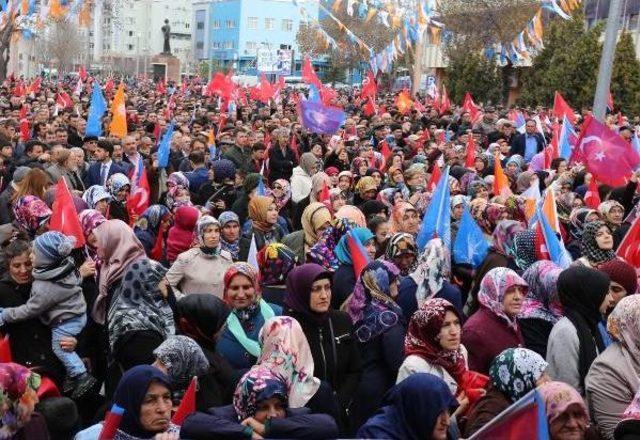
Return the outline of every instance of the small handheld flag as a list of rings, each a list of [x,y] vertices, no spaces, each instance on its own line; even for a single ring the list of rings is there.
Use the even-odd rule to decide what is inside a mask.
[[[117,431],[119,427],[125,410],[114,403],[111,409],[106,415],[103,424],[98,440],[111,440],[115,438]]]
[[[349,231],[346,239],[352,262],[354,274],[357,280],[359,277],[363,270],[370,261],[369,256],[364,248],[358,239]]]
[[[436,237],[441,238],[446,248],[450,250],[451,242],[450,220],[451,222],[450,206],[449,167],[447,167],[442,177],[441,177],[435,190],[431,201],[424,216],[421,228],[417,236],[416,242],[420,251],[422,251],[429,240]]]
[[[76,240],[75,247],[79,248],[85,245],[85,239],[82,227],[74,205],[72,196],[63,177],[61,177],[56,186],[56,198],[52,207],[52,213],[48,228],[53,231],[57,231],[69,236],[73,236]]]
[[[489,245],[481,229],[470,214],[469,210],[465,208],[462,215],[459,229],[453,247],[453,259],[458,264],[469,264],[474,268],[480,267],[489,251]]]
[[[181,426],[187,416],[196,411],[197,380],[197,377],[194,376],[191,381],[176,411],[173,416],[172,421],[175,425]]]

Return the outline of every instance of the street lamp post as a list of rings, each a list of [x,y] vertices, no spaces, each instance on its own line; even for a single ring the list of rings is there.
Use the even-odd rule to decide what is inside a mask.
[[[596,90],[593,109],[595,117],[600,121],[604,121],[606,110],[607,100],[609,92],[617,37],[618,35],[619,21],[622,3],[622,0],[611,0],[605,32],[602,55],[600,62]]]

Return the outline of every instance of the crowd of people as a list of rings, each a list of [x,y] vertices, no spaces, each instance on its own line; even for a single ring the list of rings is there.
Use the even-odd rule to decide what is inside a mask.
[[[0,88],[0,331],[5,339],[0,340],[0,439],[99,439],[107,412],[114,404],[124,410],[114,439],[185,439],[336,438],[421,439],[496,438],[487,433],[506,409],[536,389],[544,408],[549,439],[629,439],[640,437],[640,301],[637,268],[615,255],[635,216],[639,171],[622,187],[598,186],[600,205],[591,209],[586,199],[593,176],[580,164],[557,157],[545,168],[544,152],[552,131],[529,119],[520,133],[505,108],[485,106],[478,120],[459,106],[443,114],[427,103],[402,113],[390,92],[377,98],[378,112],[367,116],[358,89],[342,90],[331,100],[348,114],[344,124],[332,135],[310,133],[296,111],[297,91],[286,88],[266,105],[241,88],[236,107],[222,108],[219,98],[202,94],[206,84],[196,79],[161,92],[151,80],[134,81],[126,88],[127,136],[109,136],[110,113],[102,121],[104,137],[86,136],[91,81],[69,106],[61,106],[56,93],[74,90],[76,80],[46,81],[28,95],[14,92],[22,83],[12,78]],[[421,248],[416,239],[444,167],[449,167],[451,242],[455,241],[464,213],[469,212],[491,247],[479,266],[455,260],[450,243],[435,235]],[[556,194],[560,236],[573,261],[567,268],[541,258],[522,194],[533,187]],[[50,227],[62,179],[71,193],[83,235],[77,238]],[[196,409],[177,425],[171,416],[197,376]],[[141,169],[149,183],[148,206],[141,214],[128,203],[138,191]],[[174,124],[167,167],[159,167],[158,148],[172,120]],[[496,163],[503,167],[512,195],[493,194]],[[634,130],[632,123],[622,117],[607,123],[621,133]],[[473,166],[466,165],[468,144],[475,148]],[[541,108],[529,114],[554,118]]]

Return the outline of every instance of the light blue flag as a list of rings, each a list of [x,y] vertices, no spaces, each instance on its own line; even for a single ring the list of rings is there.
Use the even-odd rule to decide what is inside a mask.
[[[267,192],[263,181],[263,178],[261,177],[258,184],[256,191],[256,195],[261,196],[267,196]]]
[[[157,154],[158,158],[158,168],[165,168],[168,166],[170,149],[171,140],[173,135],[174,129],[174,122],[172,121],[164,135],[162,139],[158,148]]]
[[[572,147],[577,141],[577,135],[575,130],[573,126],[567,118],[565,114],[563,121],[559,137],[559,156],[563,158],[568,161],[571,157],[573,149]]]
[[[536,216],[540,224],[546,246],[546,250],[550,256],[550,260],[563,269],[567,268],[572,264],[572,259],[561,240],[558,237],[551,227],[545,215],[543,215],[539,207],[536,214]]]
[[[102,135],[102,118],[107,109],[107,104],[99,84],[97,80],[94,80],[93,84],[92,93],[86,128],[85,132],[85,136],[94,136],[98,137]]]
[[[458,264],[470,264],[475,269],[483,262],[489,250],[489,245],[481,229],[475,221],[467,208],[463,211],[459,229],[453,247],[452,253],[454,261]]]
[[[309,86],[309,90],[308,101],[311,102],[320,102],[321,100],[320,94],[318,89],[315,85],[311,84]]]
[[[420,251],[424,249],[428,241],[436,237],[442,239],[443,243],[447,249],[451,249],[450,211],[449,166],[445,171],[440,178],[430,203],[424,216],[421,228],[418,234],[416,242]]]

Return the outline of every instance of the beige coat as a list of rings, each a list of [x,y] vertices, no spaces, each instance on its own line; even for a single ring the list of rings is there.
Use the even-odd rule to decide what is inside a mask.
[[[628,350],[623,347],[619,342],[614,342],[593,361],[585,381],[586,395],[592,420],[597,426],[600,433],[604,438],[613,440],[615,427],[621,419],[623,413],[632,401],[640,385],[640,366],[631,356]]]
[[[178,257],[168,271],[166,277],[169,283],[173,287],[177,300],[186,295],[194,293],[210,293],[222,299],[223,295],[223,278],[226,271],[232,264],[232,255],[227,251],[222,250],[219,256],[210,256],[203,253],[200,249],[196,247],[182,253]]]

